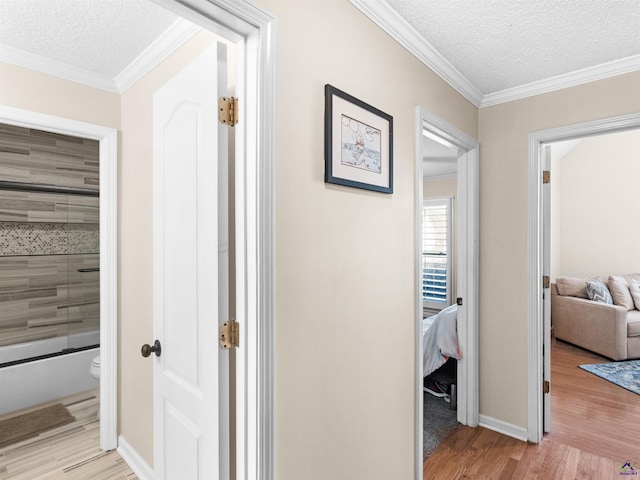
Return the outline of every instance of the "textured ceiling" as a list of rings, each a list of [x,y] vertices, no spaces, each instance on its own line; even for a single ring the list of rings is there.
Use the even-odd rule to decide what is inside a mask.
[[[640,55],[640,0],[387,0],[385,4],[396,10],[410,25],[484,95],[627,57]],[[134,59],[176,20],[175,16],[147,0],[0,0],[0,55],[3,45],[113,78],[123,71]]]
[[[114,78],[176,20],[176,16],[147,0],[0,0],[0,43],[34,54]]]
[[[439,178],[451,176],[457,174],[457,163],[458,151],[442,144],[435,140],[426,136],[422,136],[423,168],[423,178]]]
[[[484,94],[488,94],[627,57],[640,54],[640,0],[387,0],[388,4],[402,16],[428,42]]]

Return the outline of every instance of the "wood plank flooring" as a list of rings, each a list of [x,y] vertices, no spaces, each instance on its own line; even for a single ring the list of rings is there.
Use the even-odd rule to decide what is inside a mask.
[[[518,479],[545,480],[601,480],[619,478],[621,462],[610,460],[546,438],[539,444],[529,444],[481,427],[473,428],[460,426],[457,431],[445,440],[424,464],[423,471],[423,479],[472,479],[485,480],[489,479],[504,480]]]
[[[627,461],[640,468],[640,396],[612,384],[578,368],[579,364],[609,362],[606,358],[559,341],[552,344],[552,432],[546,435],[541,444],[529,444],[480,427],[474,429],[461,426],[436,449],[423,465],[423,480],[440,479],[484,479],[597,480],[622,478],[620,467]]]
[[[137,477],[116,451],[103,452],[99,447],[99,421],[96,417],[98,409],[98,390],[66,397],[62,402],[76,419],[72,423],[50,430],[32,438],[0,449],[0,480],[135,480]],[[58,401],[53,401],[6,415],[0,417],[0,419],[27,412]]]
[[[619,461],[630,460],[637,462],[640,468],[640,396],[576,367],[581,364],[609,363],[610,359],[557,340],[552,349],[551,399],[552,413],[552,431],[546,435],[549,439],[579,448],[585,451]]]

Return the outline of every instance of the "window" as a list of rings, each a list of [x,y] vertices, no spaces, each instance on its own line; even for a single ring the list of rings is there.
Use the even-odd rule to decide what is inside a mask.
[[[422,222],[422,295],[424,307],[441,309],[451,304],[451,293],[452,260],[451,256],[452,234],[452,207],[453,199],[451,197],[438,199],[425,199],[423,203]]]

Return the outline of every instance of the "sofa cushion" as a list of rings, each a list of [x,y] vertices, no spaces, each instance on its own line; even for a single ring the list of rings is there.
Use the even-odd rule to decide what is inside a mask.
[[[628,310],[632,310],[635,308],[634,301],[631,295],[627,281],[622,276],[609,276],[607,283],[608,288],[612,297],[613,303],[624,307]]]
[[[585,278],[571,277],[563,276],[561,277],[557,277],[556,284],[558,290],[558,294],[562,296],[570,296],[588,299],[586,287],[587,281]]]
[[[629,285],[629,287],[630,293],[633,299],[635,306],[637,310],[640,310],[640,282],[632,280]]]
[[[627,336],[629,337],[640,336],[640,310],[632,310],[627,313]]]
[[[611,295],[607,286],[603,281],[599,280],[591,280],[586,282],[588,286],[586,286],[588,297],[590,300],[608,304],[613,304],[613,301]]]

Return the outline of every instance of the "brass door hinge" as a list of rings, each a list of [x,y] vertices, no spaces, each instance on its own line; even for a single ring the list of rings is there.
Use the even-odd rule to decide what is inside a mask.
[[[547,170],[543,171],[543,184],[549,184],[550,182],[550,171],[545,171]]]
[[[550,277],[548,276],[543,276],[543,288],[550,288]]]
[[[229,349],[232,347],[239,347],[240,341],[239,323],[234,320],[229,321],[224,323],[220,326],[220,330],[219,337],[221,347],[225,349]]]
[[[237,125],[238,121],[238,99],[234,97],[220,97],[219,102],[219,121],[224,124],[231,126]]]
[[[545,380],[544,382],[543,380],[543,393],[546,394],[550,393],[550,382]]]

